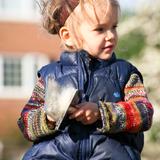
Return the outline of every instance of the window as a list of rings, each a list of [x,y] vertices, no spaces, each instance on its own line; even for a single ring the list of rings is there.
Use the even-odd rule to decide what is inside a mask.
[[[11,56],[4,54],[0,54],[0,98],[25,98],[31,95],[37,76],[36,77],[37,69],[38,71],[41,67],[49,62],[48,58],[42,54],[30,53],[28,54],[23,55],[25,56]]]
[[[2,10],[16,10],[16,9],[20,8],[20,4],[21,6],[20,2],[19,4],[20,0],[11,0],[13,1],[7,0],[1,0],[1,6]]]
[[[21,60],[20,58],[10,57],[5,56],[3,60],[3,85],[6,86],[21,86],[22,82],[22,76],[21,72],[22,68]]]
[[[4,19],[8,19],[8,18],[13,20],[13,18],[17,19],[21,19],[26,20],[24,19],[36,20],[38,18],[39,14],[37,1],[35,0],[0,0],[0,15],[1,19],[4,18]]]

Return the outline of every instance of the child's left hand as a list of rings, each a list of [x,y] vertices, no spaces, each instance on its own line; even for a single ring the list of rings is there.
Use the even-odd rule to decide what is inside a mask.
[[[72,119],[76,119],[76,120],[81,122],[83,124],[87,125],[92,124],[98,120],[99,118],[100,120],[100,112],[96,103],[88,102],[83,103],[79,104],[74,107],[71,107],[69,114],[69,118]]]

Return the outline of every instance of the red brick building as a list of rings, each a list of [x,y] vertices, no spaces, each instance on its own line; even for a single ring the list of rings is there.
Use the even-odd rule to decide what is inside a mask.
[[[42,28],[37,11],[37,5],[35,4],[35,0],[0,0],[0,124],[3,128],[0,133],[0,140],[5,137],[12,136],[12,131],[18,131],[17,127],[16,122],[23,107],[26,102],[30,96],[35,83],[36,75],[37,70],[42,66],[52,60],[56,60],[59,56],[60,46],[60,42],[57,36],[50,35]]]

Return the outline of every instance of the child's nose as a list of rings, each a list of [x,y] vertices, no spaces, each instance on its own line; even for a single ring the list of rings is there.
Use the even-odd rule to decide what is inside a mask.
[[[114,39],[115,35],[112,30],[107,30],[106,32],[105,39],[108,40]]]

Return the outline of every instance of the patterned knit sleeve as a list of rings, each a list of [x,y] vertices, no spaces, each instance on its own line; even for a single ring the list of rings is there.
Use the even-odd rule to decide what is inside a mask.
[[[28,140],[32,141],[36,141],[45,136],[54,133],[54,126],[51,126],[51,123],[47,120],[46,115],[44,111],[44,83],[42,79],[40,78],[39,78],[36,84],[32,93],[31,97],[28,102],[24,107],[21,113],[21,117],[18,120],[18,125],[21,130],[23,134]]]
[[[103,126],[101,130],[103,132],[114,133],[123,132],[127,132],[134,133],[147,130],[151,127],[153,114],[153,110],[152,106],[147,97],[147,95],[143,84],[138,74],[132,74],[129,80],[124,89],[124,95],[125,93],[124,101],[118,102],[119,103],[100,102],[100,111],[102,119]]]

